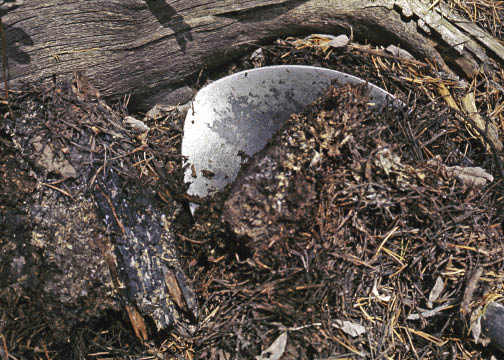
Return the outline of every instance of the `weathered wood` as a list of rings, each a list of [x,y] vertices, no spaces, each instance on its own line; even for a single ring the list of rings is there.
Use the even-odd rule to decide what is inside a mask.
[[[49,82],[54,75],[67,77],[76,70],[85,70],[90,79],[106,97],[120,97],[126,94],[134,94],[132,101],[147,106],[162,100],[165,95],[178,87],[205,67],[217,67],[242,54],[252,46],[280,36],[307,34],[311,32],[340,33],[353,33],[356,38],[384,45],[399,44],[422,60],[426,57],[437,63],[440,68],[449,71],[445,59],[467,74],[474,76],[484,55],[483,48],[489,41],[476,43],[473,36],[462,29],[469,25],[464,24],[460,28],[448,21],[447,14],[439,7],[431,8],[430,2],[393,0],[258,0],[218,1],[194,0],[178,1],[156,0],[93,0],[89,1],[65,0],[26,0],[24,4],[6,15],[3,19],[7,33],[10,82],[33,81],[41,78]],[[443,48],[454,46],[455,52],[443,52],[444,60],[434,45]],[[455,44],[461,39],[471,40],[466,47]],[[482,29],[473,30],[472,34],[481,36]],[[502,45],[491,43],[494,48]],[[502,54],[500,49],[493,54]]]
[[[151,317],[159,330],[174,325],[183,313],[197,319],[198,311],[196,300],[180,263],[172,226],[182,210],[182,204],[157,194],[167,188],[160,183],[166,178],[165,168],[176,164],[164,165],[152,155],[145,158],[157,162],[141,175],[134,167],[138,155],[150,149],[156,140],[146,140],[142,146],[137,140],[138,130],[123,122],[125,109],[113,109],[97,96],[97,92],[84,77],[77,76],[72,83],[64,81],[56,86],[33,86],[11,97],[11,106],[16,109],[16,117],[0,122],[0,245],[2,251],[0,258],[0,300],[1,310],[14,309],[21,314],[39,311],[45,314],[45,320],[64,342],[77,321],[88,321],[91,316],[101,316],[108,310],[126,309],[136,335],[144,341],[148,336],[142,317]],[[162,134],[161,159],[168,159],[167,151],[177,151],[169,143],[170,133]],[[15,291],[19,298],[34,299],[34,303],[5,303]],[[23,320],[25,315],[14,315]],[[56,175],[61,181],[52,181]],[[136,205],[130,201],[142,201]]]

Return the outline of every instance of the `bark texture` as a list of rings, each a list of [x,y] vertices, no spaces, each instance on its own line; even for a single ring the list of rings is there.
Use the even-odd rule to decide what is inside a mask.
[[[87,75],[106,97],[118,98],[126,94],[133,94],[132,102],[147,107],[156,102],[186,100],[188,94],[170,93],[204,68],[216,67],[238,57],[255,44],[260,44],[280,36],[297,35],[316,32],[353,34],[355,38],[385,45],[397,44],[415,54],[419,59],[428,58],[445,71],[452,69],[472,77],[483,63],[491,67],[494,62],[490,57],[502,62],[504,51],[502,46],[482,30],[465,22],[461,16],[439,5],[432,7],[430,2],[397,0],[254,0],[222,1],[192,0],[177,1],[159,0],[50,0],[44,1],[26,0],[24,4],[3,17],[7,38],[7,52],[10,82],[31,81],[69,75],[78,70],[85,70]]]

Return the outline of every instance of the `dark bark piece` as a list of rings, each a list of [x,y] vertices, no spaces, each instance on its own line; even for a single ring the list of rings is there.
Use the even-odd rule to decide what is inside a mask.
[[[10,142],[2,141],[0,148],[0,245],[2,249],[0,260],[0,301],[7,320],[5,325],[9,330],[16,326],[28,328],[37,327],[50,329],[52,335],[44,339],[49,347],[53,342],[62,343],[70,341],[70,330],[82,321],[86,321],[95,316],[102,316],[106,310],[120,310],[121,304],[114,292],[109,273],[108,264],[104,259],[105,255],[113,256],[108,247],[101,220],[97,217],[94,204],[85,196],[78,196],[71,201],[59,192],[43,184],[34,168],[34,163]]]
[[[107,227],[107,232],[112,239],[112,243],[117,250],[118,266],[123,272],[122,276],[129,292],[124,296],[132,303],[137,305],[142,314],[152,317],[159,331],[179,321],[179,312],[183,311],[197,318],[197,307],[194,295],[189,287],[181,269],[177,250],[175,246],[176,240],[175,236],[170,230],[176,214],[176,210],[171,215],[159,205],[154,186],[150,187],[144,187],[140,184],[126,182],[113,171],[109,171],[106,177],[98,175],[97,180],[98,184],[93,192],[94,197],[102,219]],[[174,281],[168,281],[166,277],[173,278]],[[178,274],[176,278],[171,274]]]
[[[504,352],[504,306],[496,302],[492,302],[487,306],[481,321],[482,329],[482,333],[491,340],[492,344],[501,351]]]
[[[157,161],[153,150],[146,145],[139,145],[134,132],[123,121],[124,114],[107,106],[86,79],[78,76],[72,84],[66,82],[53,87],[31,87],[11,101],[16,120],[8,119],[0,124],[0,137],[5,146],[0,153],[0,244],[3,250],[0,265],[2,272],[0,299],[3,304],[16,297],[8,309],[17,309],[19,321],[26,321],[25,313],[44,312],[42,322],[51,328],[55,337],[64,342],[78,322],[101,316],[108,310],[127,310],[136,333],[143,341],[148,333],[140,316],[152,318],[159,331],[177,323],[180,312],[197,317],[195,297],[181,268],[175,245],[176,239],[171,227],[173,220],[182,207],[176,202],[162,203],[156,193],[162,187],[160,177],[152,178],[144,174],[143,181],[150,181],[148,186],[142,183],[133,163],[139,160],[134,156],[143,154],[153,162]],[[33,303],[17,303],[18,298],[33,299]],[[166,281],[170,274],[173,281]]]
[[[133,93],[132,102],[143,108],[147,108],[163,98],[205,67],[217,67],[243,54],[254,45],[279,37],[317,32],[354,34],[355,38],[385,45],[399,44],[422,60],[426,57],[438,63],[439,68],[449,71],[446,61],[468,76],[474,75],[484,56],[484,65],[491,67],[492,57],[502,62],[502,46],[483,37],[481,29],[470,27],[460,21],[460,17],[450,20],[451,12],[438,7],[431,8],[418,1],[399,2],[390,0],[351,0],[329,1],[303,0],[208,1],[198,0],[175,2],[164,0],[96,0],[83,2],[74,0],[28,1],[2,18],[7,30],[9,68],[9,79],[13,84],[41,79],[49,80],[54,76],[67,77],[77,70],[85,70],[92,81],[106,97],[116,98]],[[465,48],[455,47],[456,51],[442,51],[443,57],[436,48],[449,49],[454,41],[468,44]]]

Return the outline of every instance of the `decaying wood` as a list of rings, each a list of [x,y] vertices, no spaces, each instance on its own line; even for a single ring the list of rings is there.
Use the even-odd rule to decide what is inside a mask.
[[[172,225],[182,206],[176,202],[168,200],[161,202],[157,194],[156,182],[165,177],[162,164],[149,149],[155,141],[141,142],[138,130],[124,122],[124,109],[114,109],[105,104],[84,77],[77,76],[72,83],[62,82],[52,86],[32,86],[12,96],[10,102],[15,111],[15,118],[0,123],[0,133],[3,139],[0,151],[0,242],[2,249],[0,272],[4,275],[0,283],[0,302],[5,305],[10,297],[19,296],[9,305],[20,312],[16,316],[20,322],[28,321],[22,313],[44,312],[43,322],[49,326],[57,341],[66,341],[70,330],[79,321],[89,321],[90,317],[101,316],[107,311],[125,308],[136,335],[143,341],[148,337],[147,327],[143,319],[151,316],[158,329],[164,329],[179,322],[181,312],[197,318],[196,299],[181,268]],[[20,297],[31,300],[26,304],[17,303]],[[170,149],[163,140],[163,149]]]
[[[163,0],[97,0],[82,2],[74,0],[57,0],[45,1],[27,0],[24,4],[4,17],[8,41],[9,74],[10,82],[32,81],[41,78],[49,81],[54,76],[68,76],[76,70],[85,70],[92,81],[106,97],[118,97],[133,93],[132,102],[147,107],[158,101],[184,102],[191,95],[186,92],[169,94],[205,67],[216,67],[242,54],[255,44],[259,44],[277,37],[315,32],[354,34],[355,38],[383,45],[399,44],[422,60],[427,57],[445,71],[459,71],[468,76],[474,76],[479,70],[479,63],[491,67],[494,61],[502,62],[504,55],[503,46],[476,26],[465,22],[457,13],[440,5],[432,6],[429,1],[381,0],[343,0],[333,1],[311,0],[247,0],[213,2],[194,0],[179,2]]]

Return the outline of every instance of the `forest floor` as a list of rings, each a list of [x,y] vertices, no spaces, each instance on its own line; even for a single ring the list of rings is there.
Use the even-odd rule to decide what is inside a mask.
[[[291,64],[319,66],[355,75],[390,92],[406,106],[402,110],[391,106],[378,114],[368,106],[365,88],[335,85],[299,114],[294,114],[261,152],[248,161],[234,185],[202,202],[193,219],[188,211],[188,198],[184,198],[180,150],[184,116],[176,110],[157,118],[143,118],[150,132],[132,135],[128,153],[139,162],[147,146],[170,175],[164,184],[172,190],[155,189],[162,200],[175,197],[182,209],[174,225],[182,267],[191,281],[199,306],[198,320],[183,319],[174,329],[157,334],[149,327],[150,339],[142,342],[136,337],[127,314],[115,308],[67,330],[72,341],[63,343],[49,334],[43,320],[37,319],[35,300],[2,297],[1,354],[2,358],[177,359],[247,359],[262,355],[261,359],[315,358],[319,359],[396,358],[450,359],[503,358],[503,354],[480,338],[477,342],[473,330],[477,311],[504,294],[503,192],[504,171],[499,151],[503,124],[504,71],[481,75],[470,84],[460,80],[454,75],[440,72],[424,59],[414,59],[390,50],[353,42],[338,47],[330,37],[313,35],[306,38],[286,38],[257,48],[223,69],[202,72],[191,86],[197,89],[214,80],[236,72],[264,66]],[[457,2],[452,3],[499,40],[503,40],[501,25],[495,21],[495,10],[481,2],[477,12]],[[7,166],[17,150],[9,137],[3,132],[0,173],[4,183],[17,184],[23,170]],[[27,87],[12,94],[12,107],[43,91],[63,91],[57,85],[49,89]],[[264,158],[274,165],[263,178],[253,176]],[[0,200],[13,203],[15,186],[0,188]],[[86,111],[102,104],[74,93],[74,104],[87,103]],[[13,234],[20,230],[5,225],[17,221],[3,217],[0,229]],[[286,206],[275,208],[269,205],[279,193]],[[43,106],[58,97],[49,96],[35,99]],[[120,119],[125,116],[124,108],[111,108]],[[30,304],[33,313],[22,312],[17,306]],[[479,119],[487,126],[478,130]]]

